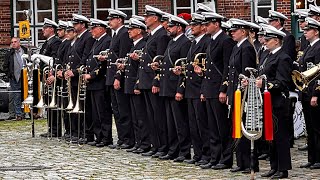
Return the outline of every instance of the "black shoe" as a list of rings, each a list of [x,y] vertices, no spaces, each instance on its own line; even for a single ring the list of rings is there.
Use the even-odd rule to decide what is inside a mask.
[[[78,144],[78,140],[80,140],[76,137],[71,137],[70,143],[71,142],[73,144]]]
[[[210,169],[214,166],[216,165],[210,162],[209,163],[201,165],[199,165],[201,169]]]
[[[42,133],[44,134],[40,134],[40,137],[46,138],[49,137],[49,133]]]
[[[12,120],[16,118],[15,116],[10,116],[5,120]]]
[[[240,172],[244,174],[249,174],[251,171],[251,169],[249,168],[246,168]]]
[[[204,165],[209,163],[209,161],[205,160],[202,159],[202,160],[195,162],[196,167],[197,166]]]
[[[141,148],[137,148],[137,149],[131,152],[138,154],[149,152],[148,151]]]
[[[131,148],[126,150],[126,152],[133,152],[133,151],[138,149],[138,147],[135,147],[135,146]]]
[[[308,149],[308,144],[306,144],[300,147],[298,147],[298,150],[301,151],[307,151]]]
[[[270,177],[274,175],[277,171],[274,169],[272,169],[267,172],[263,174],[261,174],[261,177]]]
[[[88,142],[87,144],[91,146],[97,146],[95,145],[101,142],[91,141],[93,142]]]
[[[162,156],[164,156],[168,153],[164,152],[157,152],[156,154],[152,155],[152,158],[158,158]]]
[[[198,160],[192,159],[186,159],[182,162],[189,164],[195,164],[197,161]]]
[[[111,149],[116,149],[117,147],[117,150],[120,145],[118,144],[113,145],[115,144],[113,144],[111,144],[107,146]]]
[[[105,143],[103,142],[99,142],[98,144],[97,142],[95,146],[98,147],[102,147],[110,145],[110,144]]]
[[[167,155],[161,156],[158,158],[161,160],[171,160],[175,159],[175,157],[168,154]]]
[[[308,163],[301,165],[300,168],[308,168],[313,165],[314,165],[314,163],[308,162]]]
[[[266,160],[266,158],[270,155],[266,154],[263,154],[259,156],[258,159],[259,160]]]
[[[270,178],[272,179],[277,179],[288,178],[288,171],[279,171]]]
[[[320,169],[320,163],[316,163],[312,165],[311,164],[310,169]]]
[[[217,164],[217,165],[210,167],[215,170],[229,169],[233,166],[230,165],[222,164]]]
[[[151,156],[157,153],[154,151],[150,151],[148,152],[142,153],[142,156]]]
[[[133,145],[125,144],[123,144],[118,147],[121,149],[129,149],[133,147]]]
[[[236,172],[243,171],[245,169],[240,167],[236,167],[231,169],[230,168],[230,172]]]
[[[175,162],[183,162],[185,159],[186,161],[186,157],[182,156],[180,156],[176,158],[172,161]]]

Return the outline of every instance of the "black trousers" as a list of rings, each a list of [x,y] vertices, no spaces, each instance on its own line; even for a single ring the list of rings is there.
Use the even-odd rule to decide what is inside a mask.
[[[167,152],[168,150],[168,139],[167,124],[165,110],[164,97],[159,97],[159,95],[158,94],[154,94],[149,90],[140,90],[143,95],[145,101],[148,119],[147,127],[149,135],[150,135],[150,141],[152,145],[151,151]]]
[[[184,99],[180,101],[176,101],[174,97],[166,97],[165,100],[166,113],[168,129],[168,138],[169,148],[168,155],[175,156],[182,156],[189,157],[191,156],[190,152],[191,144],[190,134],[188,120],[187,103],[185,99]]]
[[[315,163],[320,163],[320,122],[318,117],[320,113],[320,107],[318,106],[316,107],[312,107],[311,109],[312,121],[313,127],[315,148],[314,152],[316,152],[315,155]],[[318,102],[319,104],[319,99]]]
[[[61,136],[61,120],[57,118],[60,116],[58,115],[59,111],[58,112],[57,108],[48,108],[47,111],[47,115],[49,131],[48,133],[51,133],[52,130],[52,133],[57,135],[60,136]],[[52,96],[46,96],[45,98],[45,102],[47,103],[48,107],[49,105],[52,101]],[[56,99],[57,97],[57,95],[56,94],[55,97]],[[57,99],[56,100],[55,102],[57,102]]]
[[[113,86],[107,86],[108,90],[110,93],[111,99],[111,103],[114,116],[117,129],[118,139],[117,145],[118,144],[123,144],[134,145],[135,143],[134,131],[133,130],[131,114],[129,99],[128,95],[124,94],[123,88],[122,88],[118,90],[114,90]]]
[[[307,139],[308,149],[308,162],[313,163],[315,163],[316,155],[316,154],[320,152],[315,151],[315,143],[314,128],[312,116],[312,109],[313,109],[310,104],[310,101],[301,101],[303,109],[302,110],[304,114],[306,129],[308,135]],[[315,116],[316,117],[320,115]],[[317,117],[316,119],[318,119]]]
[[[142,95],[129,94],[130,102],[130,104],[132,120],[135,137],[135,147],[143,149],[149,149],[151,145],[148,131],[147,127],[147,118],[146,107],[144,99]]]
[[[210,139],[211,159],[211,163],[215,164],[219,163],[227,165],[233,165],[232,140],[231,134],[232,126],[231,120],[227,116],[228,110],[226,104],[222,104],[217,98],[210,98],[206,100],[206,104],[208,116],[208,122],[210,134]]]
[[[106,103],[105,92],[104,88],[100,90],[88,90],[87,93],[87,97],[89,97],[86,102],[90,108],[90,109],[87,110],[90,111],[91,117],[87,124],[88,126],[89,131],[93,131],[96,138],[95,142],[100,142],[102,141],[106,143],[108,143],[112,142],[112,138],[110,142],[110,140],[108,136],[110,132],[110,125],[108,125],[108,122],[112,121],[112,117],[111,104],[109,104],[109,107]]]
[[[286,98],[280,95],[276,97],[272,97],[273,110],[274,132],[274,139],[271,145],[270,161],[271,169],[274,169],[279,171],[283,171],[292,169],[291,161],[290,148],[290,133],[289,126],[290,122],[289,113],[289,99]]]
[[[205,160],[209,160],[210,158],[210,147],[209,136],[208,119],[206,109],[205,102],[200,102],[202,101],[198,98],[199,99],[193,99],[189,98],[191,99],[187,99],[188,107],[188,117],[189,121],[190,135],[193,147],[194,153],[193,159],[197,160],[197,161],[202,159]]]

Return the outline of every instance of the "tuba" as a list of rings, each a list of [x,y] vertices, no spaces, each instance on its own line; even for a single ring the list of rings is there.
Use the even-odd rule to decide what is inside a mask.
[[[206,71],[206,58],[207,60],[206,55],[206,53],[197,53],[195,56],[195,57],[192,64],[193,66],[197,65],[200,66],[202,71]]]
[[[307,70],[303,72],[298,72],[300,71],[294,70],[292,72],[292,77],[293,81],[298,89],[303,92],[305,92],[307,89],[309,84],[314,80],[319,77],[320,73],[320,63],[316,65],[314,65],[312,64],[310,68]]]

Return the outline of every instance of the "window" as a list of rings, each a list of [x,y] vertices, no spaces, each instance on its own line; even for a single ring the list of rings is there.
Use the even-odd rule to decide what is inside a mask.
[[[215,1],[213,0],[173,0],[174,14],[175,15],[177,15],[181,13],[192,13],[196,11],[197,9],[197,3],[202,3],[206,4],[210,7],[214,9],[215,9]]]
[[[135,0],[95,0],[93,1],[94,9],[94,17],[102,20],[106,20],[106,18],[108,15],[108,9],[110,9],[110,8],[119,10],[127,14],[128,15],[126,20],[128,20],[134,13],[135,15]]]
[[[255,12],[256,16],[257,16],[266,17],[264,18],[268,17],[269,13],[268,11],[270,10],[274,10],[274,0],[257,0],[259,1],[254,1],[255,3]]]
[[[44,18],[47,18],[52,20],[55,21],[55,17],[54,0],[45,0],[47,1],[39,0],[13,0],[12,7],[13,5],[13,22],[14,36],[18,36],[19,27],[18,25],[19,21],[27,20],[26,19],[26,17],[23,12],[25,10],[31,9],[32,13],[30,21],[31,35],[31,39],[32,45],[36,46],[45,40],[42,36],[42,32],[41,31],[44,20]],[[22,41],[22,43],[26,43],[26,41]]]
[[[320,0],[297,0],[293,1],[295,2],[295,10],[298,9],[309,9],[309,5],[311,4],[316,6],[320,6]]]

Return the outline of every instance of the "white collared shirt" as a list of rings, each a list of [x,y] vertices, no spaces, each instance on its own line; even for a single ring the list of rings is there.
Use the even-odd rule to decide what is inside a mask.
[[[63,40],[62,38],[62,42],[66,41],[67,39],[68,38],[64,38]]]
[[[76,38],[74,38],[71,43],[71,46],[73,46],[76,40]]]
[[[121,26],[113,32],[116,34],[114,35],[118,34],[119,30],[123,27],[125,26],[123,25]]]
[[[237,43],[237,47],[240,47],[242,43],[246,40],[248,39],[246,38],[243,39]]]
[[[283,29],[283,27],[279,28],[278,30],[282,31]]]
[[[155,28],[155,29],[150,32],[151,35],[155,34],[159,29],[163,27],[164,26],[160,25],[159,26]]]
[[[95,39],[98,41],[107,34],[106,33],[102,34],[98,39]]]
[[[56,35],[53,35],[48,38],[47,37],[47,41],[48,41]]]
[[[271,53],[274,54],[279,51],[282,47],[283,46],[281,46],[277,48],[272,51]]]
[[[205,34],[203,34],[199,36],[194,39],[195,42],[196,40],[196,45],[202,38],[202,36],[203,38]]]
[[[142,37],[138,39],[133,42],[134,46],[137,46],[135,45],[143,39],[143,37]]]
[[[219,34],[220,35],[222,32],[221,28],[218,32],[211,36],[212,39],[215,40]]]
[[[310,42],[310,46],[312,46],[317,42],[320,40],[318,37],[317,39],[312,42]]]
[[[184,36],[184,33],[181,33],[181,34],[173,38],[173,41],[177,41],[183,34]]]
[[[80,35],[79,33],[78,38],[82,38],[81,37],[87,30],[88,29],[84,30]]]

